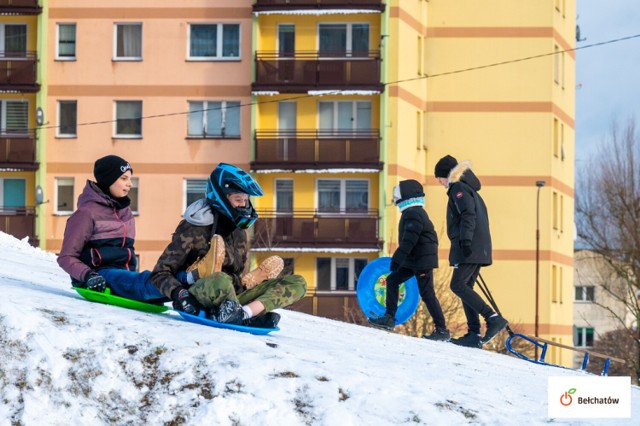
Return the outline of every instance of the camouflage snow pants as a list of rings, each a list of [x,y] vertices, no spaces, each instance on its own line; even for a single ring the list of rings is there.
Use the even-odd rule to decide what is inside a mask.
[[[188,290],[206,309],[218,306],[225,300],[236,300],[243,306],[257,300],[264,305],[265,313],[288,306],[304,297],[307,285],[305,279],[299,275],[292,275],[266,280],[249,290],[236,294],[232,279],[227,273],[217,272],[210,276],[199,280]]]

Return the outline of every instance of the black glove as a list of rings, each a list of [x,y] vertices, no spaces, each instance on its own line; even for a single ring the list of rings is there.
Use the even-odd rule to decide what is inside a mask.
[[[470,240],[461,240],[460,242],[460,246],[465,257],[469,257],[472,253],[471,242]]]
[[[396,272],[399,268],[399,264],[397,262],[393,261],[392,261],[390,265],[390,271],[392,272]]]
[[[200,309],[200,306],[196,299],[190,294],[187,288],[183,287],[178,287],[172,291],[171,296],[172,301],[173,299],[173,305],[174,309],[179,310],[192,315],[197,315]]]
[[[88,276],[85,284],[87,289],[98,292],[104,292],[106,288],[106,283],[105,278],[101,276],[94,272],[91,272]]]

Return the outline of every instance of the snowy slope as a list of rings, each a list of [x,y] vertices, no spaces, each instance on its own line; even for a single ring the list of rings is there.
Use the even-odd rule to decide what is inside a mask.
[[[153,315],[84,301],[70,288],[69,279],[57,265],[54,256],[0,232],[0,425],[251,425],[377,425],[422,424],[436,425],[473,424],[636,424],[640,418],[640,389],[632,389],[632,419],[612,421],[573,421],[547,418],[547,377],[583,373],[531,364],[508,356],[418,339],[282,310],[281,331],[265,337],[215,329],[184,322],[174,314]]]

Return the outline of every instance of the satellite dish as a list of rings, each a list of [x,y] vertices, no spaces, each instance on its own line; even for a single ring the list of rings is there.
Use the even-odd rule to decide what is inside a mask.
[[[40,185],[37,185],[36,187],[35,194],[36,204],[39,205],[44,203],[44,195],[43,190]]]

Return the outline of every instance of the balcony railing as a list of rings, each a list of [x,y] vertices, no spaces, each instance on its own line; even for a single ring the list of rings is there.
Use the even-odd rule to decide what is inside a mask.
[[[274,249],[299,248],[342,248],[379,249],[383,246],[378,235],[378,225],[379,221],[378,210],[366,210],[366,209],[331,213],[312,210],[295,210],[287,213],[271,211],[258,211],[260,218],[256,223],[253,240],[253,247]]]
[[[37,247],[38,243],[35,232],[35,208],[31,207],[20,207],[10,208],[0,206],[0,231],[12,235],[18,239],[22,239],[25,237],[29,237],[29,243]]]
[[[3,131],[0,134],[0,168],[7,168],[32,171],[38,169],[38,165],[35,154],[36,140],[34,131],[17,132],[13,133]]]
[[[0,0],[0,13],[7,13],[29,15],[40,14],[42,10],[38,0]]]
[[[342,131],[300,130],[287,131],[267,130],[255,131],[255,159],[251,164],[252,170],[284,169],[291,170],[311,169],[344,168],[370,169],[381,170],[384,164],[380,160],[380,138],[378,129]]]
[[[29,92],[33,93],[39,91],[40,85],[36,82],[37,62],[37,56],[35,52],[30,52],[20,54],[0,51],[0,90],[9,91]]]
[[[385,4],[380,0],[290,0],[256,0],[253,6],[253,11],[257,12],[283,10],[300,10],[333,9],[357,9],[376,10],[382,12],[385,8]]]
[[[255,57],[256,67],[256,77],[252,87],[252,91],[276,91],[282,93],[301,93],[313,90],[334,90],[367,91],[381,92],[384,88],[380,76],[381,60],[379,51],[361,52],[297,52],[289,56],[281,55],[276,52],[257,52]]]

